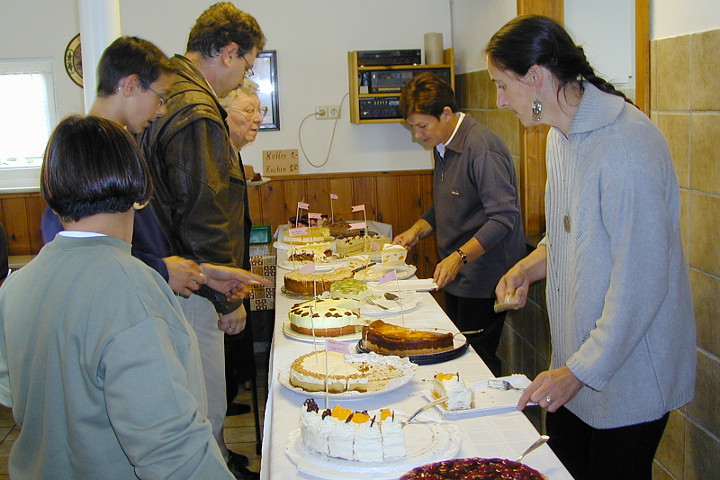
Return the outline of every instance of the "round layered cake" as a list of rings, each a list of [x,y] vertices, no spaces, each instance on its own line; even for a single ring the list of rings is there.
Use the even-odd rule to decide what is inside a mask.
[[[382,390],[391,379],[402,377],[406,372],[392,365],[362,361],[358,356],[345,355],[337,352],[323,350],[309,353],[298,358],[291,364],[289,375],[289,381],[291,385],[310,392],[320,392],[325,391],[327,377],[327,392],[332,393],[340,393],[348,391],[356,391],[361,392]]]
[[[363,328],[360,346],[366,350],[382,354],[405,356],[425,355],[450,350],[454,347],[453,337],[452,333],[437,333],[410,329],[392,324],[386,323],[381,320],[377,320]]]
[[[357,300],[363,300],[371,295],[372,292],[369,289],[366,282],[352,278],[349,279],[341,280],[335,282],[331,285],[330,292],[334,298],[347,298]]]
[[[490,480],[546,480],[546,477],[539,472],[521,463],[503,459],[466,458],[442,461],[418,467],[403,475],[399,480],[463,480],[467,479]]]
[[[331,272],[316,272],[304,274],[297,270],[289,272],[284,276],[284,287],[287,292],[310,296],[317,295],[330,290],[332,283],[341,280],[351,278],[353,274],[351,270],[347,268],[339,268]]]
[[[359,314],[359,308],[353,311],[353,307],[358,307],[359,303],[351,300],[325,299],[317,300],[294,305],[288,312],[291,330],[304,334],[325,337],[331,337],[355,333]]]

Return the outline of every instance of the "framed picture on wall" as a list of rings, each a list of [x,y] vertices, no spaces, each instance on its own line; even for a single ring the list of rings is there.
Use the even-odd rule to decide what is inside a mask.
[[[280,130],[279,108],[277,82],[277,52],[274,50],[265,50],[258,53],[257,57],[253,65],[254,76],[250,78],[259,86],[258,95],[262,107],[267,107],[267,112],[260,127],[261,130]]]

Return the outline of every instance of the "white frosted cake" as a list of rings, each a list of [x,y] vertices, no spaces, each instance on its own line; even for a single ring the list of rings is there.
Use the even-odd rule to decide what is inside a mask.
[[[307,398],[301,408],[301,437],[304,444],[310,450],[334,457],[365,462],[379,462],[406,456],[405,439],[401,425],[391,410],[385,409],[378,412],[357,412],[337,405],[332,409],[321,411],[313,398]]]
[[[442,405],[449,411],[465,410],[473,408],[474,404],[474,396],[472,386],[470,383],[460,378],[459,373],[453,374],[447,374],[439,373],[434,376],[432,391],[433,398],[439,398],[446,395],[449,399]]]
[[[406,248],[400,245],[388,244],[384,244],[381,254],[381,263],[386,266],[391,265],[405,264],[408,252]]]
[[[291,329],[303,334],[327,337],[331,337],[355,333],[359,317],[359,302],[347,299],[320,299],[294,305],[288,312]]]

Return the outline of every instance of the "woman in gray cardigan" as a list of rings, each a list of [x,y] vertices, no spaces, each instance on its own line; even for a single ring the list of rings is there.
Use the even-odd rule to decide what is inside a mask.
[[[582,50],[555,21],[538,15],[514,18],[492,37],[487,48],[489,74],[497,86],[497,106],[511,110],[525,126],[551,125],[547,143],[546,236],[537,249],[510,269],[495,289],[499,299],[512,294],[524,306],[530,284],[545,277],[552,341],[551,369],[540,374],[520,398],[519,409],[532,400],[548,410],[547,426],[551,447],[576,479],[650,479],[653,458],[671,410],[688,403],[693,396],[695,371],[695,331],[687,268],[681,243],[679,190],[671,156],[663,136],[646,116],[610,84],[595,75]]]

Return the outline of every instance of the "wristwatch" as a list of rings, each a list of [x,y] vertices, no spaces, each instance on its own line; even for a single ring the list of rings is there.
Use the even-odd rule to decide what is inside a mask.
[[[467,264],[468,258],[466,254],[460,249],[457,249],[456,251],[460,256],[463,263],[463,264]]]

